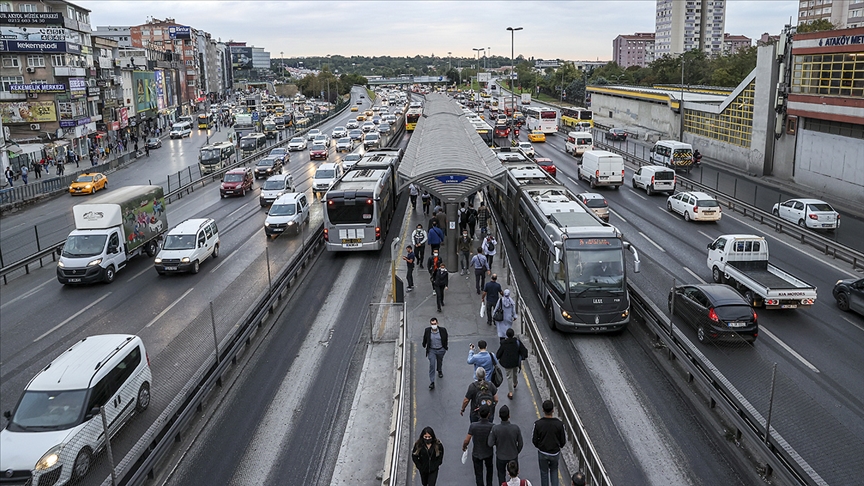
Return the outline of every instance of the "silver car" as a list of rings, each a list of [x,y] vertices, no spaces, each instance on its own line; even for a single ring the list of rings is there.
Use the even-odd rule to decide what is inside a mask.
[[[598,217],[607,222],[609,221],[609,210],[607,201],[603,195],[595,193],[582,193],[577,196],[580,200],[582,202],[595,213]]]

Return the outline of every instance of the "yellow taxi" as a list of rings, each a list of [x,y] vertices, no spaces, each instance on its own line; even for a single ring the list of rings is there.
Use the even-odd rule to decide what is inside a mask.
[[[85,173],[78,176],[78,178],[70,185],[69,190],[70,194],[74,195],[79,194],[94,194],[98,189],[107,189],[107,177],[101,173]]]
[[[546,141],[546,137],[544,133],[542,131],[538,130],[533,130],[528,134],[528,138],[530,142],[544,142]]]
[[[366,110],[364,113],[366,117],[372,117],[374,114],[375,113],[371,110]]]
[[[356,118],[356,119],[358,122],[362,122],[365,121],[366,117],[365,118],[364,114],[359,114]]]
[[[358,112],[359,110],[360,109],[356,106],[352,106],[350,111],[353,112]]]

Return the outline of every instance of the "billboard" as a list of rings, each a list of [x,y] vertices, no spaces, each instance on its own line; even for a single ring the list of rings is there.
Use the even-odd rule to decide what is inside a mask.
[[[84,78],[69,78],[69,89],[71,98],[76,98],[85,97],[87,94],[87,84]]]
[[[234,69],[240,70],[245,69],[253,69],[252,48],[250,47],[231,47],[232,65]]]
[[[78,44],[82,43],[81,33],[61,27],[35,26],[4,26],[0,28],[0,39],[7,40],[34,41],[43,41],[70,42]]]
[[[157,108],[157,94],[154,73],[149,71],[136,71],[132,73],[133,79],[134,100],[137,113]]]
[[[170,39],[191,39],[191,27],[187,26],[170,26],[168,29]]]
[[[0,12],[0,24],[4,25],[19,24],[54,24],[63,25],[63,18],[59,12]]]
[[[491,73],[485,72],[483,73],[478,73],[478,82],[484,83],[486,82],[490,82],[491,80]]]
[[[82,51],[81,45],[62,41],[38,41],[16,40],[0,40],[0,51],[19,52],[32,52],[36,53],[51,52],[55,52],[59,53],[66,52],[80,54]]]
[[[62,83],[55,84],[39,83],[34,83],[32,84],[13,84],[9,85],[9,91],[12,93],[62,93],[66,91],[66,85]]]
[[[164,75],[164,71],[160,70],[154,71],[154,78],[156,87],[157,99],[157,107],[160,111],[165,109],[165,104]]]
[[[117,114],[119,119],[119,124],[120,128],[125,128],[129,125],[128,110],[125,106],[117,110]]]
[[[57,121],[57,113],[54,101],[34,101],[28,102],[22,101],[20,102],[8,102],[0,103],[0,115],[4,124],[21,123],[31,123],[52,122]]]

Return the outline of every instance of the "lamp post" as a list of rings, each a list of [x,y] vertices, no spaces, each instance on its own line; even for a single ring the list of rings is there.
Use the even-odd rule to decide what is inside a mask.
[[[490,57],[491,59],[491,47],[487,47],[485,52],[484,53],[484,68],[488,70],[488,62]]]
[[[281,74],[284,79],[284,71],[285,73],[284,66],[284,51],[280,51],[280,65],[282,73]]]
[[[515,111],[515,96],[513,76],[514,70],[514,56],[515,52],[514,47],[515,35],[515,31],[523,30],[523,27],[507,27],[507,30],[511,32],[511,64],[510,79],[511,103],[511,108],[514,113]],[[512,131],[514,141],[516,138],[515,131],[516,130]],[[506,107],[505,110],[506,113]]]
[[[681,55],[681,95],[679,103],[680,105],[679,112],[681,123],[680,121],[680,126],[679,141],[683,142],[684,130],[684,62],[685,62],[683,52]]]
[[[480,60],[479,54],[481,51],[485,51],[485,49],[483,48],[473,48],[473,49],[476,53],[477,57],[477,61],[476,70],[477,73],[478,89],[480,84],[479,77],[480,67],[479,58]]]

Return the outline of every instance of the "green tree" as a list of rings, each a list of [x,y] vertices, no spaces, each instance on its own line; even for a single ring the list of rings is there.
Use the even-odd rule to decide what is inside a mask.
[[[828,31],[836,29],[836,26],[827,19],[819,19],[808,22],[802,23],[797,26],[797,33],[802,33],[822,31]]]

